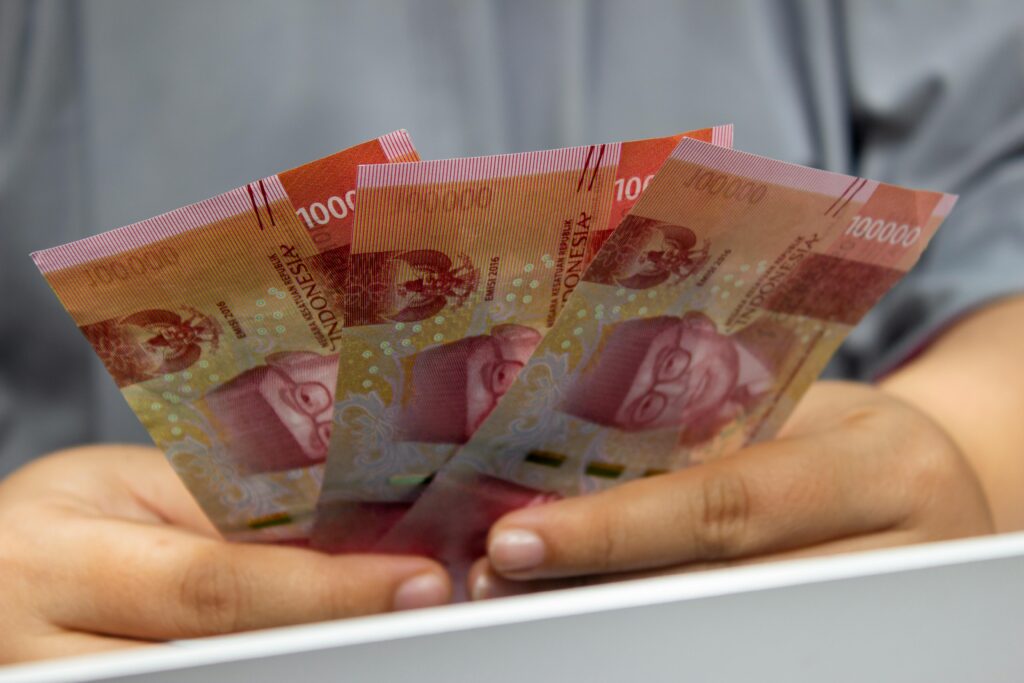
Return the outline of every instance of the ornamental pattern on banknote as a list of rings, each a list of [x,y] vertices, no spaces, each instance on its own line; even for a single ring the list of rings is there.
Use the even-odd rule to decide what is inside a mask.
[[[210,316],[190,307],[184,306],[175,311],[156,309],[143,310],[129,315],[82,326],[81,330],[119,387],[123,387],[187,369],[200,359],[205,349],[217,350],[222,327]]]
[[[553,354],[544,354],[531,362],[528,370],[521,375],[521,382],[532,389],[541,400],[528,405],[507,425],[507,429],[489,441],[497,451],[505,450],[527,452],[532,451],[537,444],[544,440],[539,435],[546,435],[549,439],[558,434],[562,427],[562,421],[558,409],[563,400],[562,389],[564,380],[568,374],[568,365],[565,356]],[[507,463],[510,469],[516,467],[518,463],[510,459]],[[512,474],[511,469],[503,475],[508,476]]]
[[[678,136],[658,140],[611,144],[523,154],[360,169],[358,222],[351,260],[351,288],[346,300],[346,328],[342,336],[343,360],[334,432],[321,497],[331,521],[314,534],[314,546],[345,549],[344,539],[324,538],[328,534],[348,533],[362,547],[373,538],[361,528],[381,528],[381,504],[415,500],[424,484],[460,444],[466,443],[499,403],[582,278],[600,240],[607,239],[615,195],[619,170],[645,178],[663,162]],[[705,261],[707,247],[668,227],[650,228],[635,248],[644,273],[650,275],[658,268],[679,278]],[[373,444],[358,433],[362,426],[348,424],[350,414],[365,422],[368,416],[346,410],[361,394],[377,393],[386,407],[380,415],[394,428]],[[618,197],[617,210],[627,210],[640,190],[629,197]]]
[[[351,257],[350,266],[351,281],[346,294],[346,324],[352,327],[381,324],[389,322],[413,322],[425,320],[450,307],[461,307],[477,289],[481,274],[468,255],[461,253],[450,256],[435,249],[417,249],[405,251],[360,254]]]
[[[474,230],[456,228],[450,236],[441,207],[425,213],[421,203],[410,204],[406,197],[419,195],[415,185],[361,189],[361,227],[350,263],[351,284],[346,303],[344,390],[335,409],[336,429],[332,447],[337,451],[327,472],[323,496],[335,500],[347,495],[357,501],[370,489],[389,500],[401,500],[416,492],[408,484],[429,477],[459,443],[464,443],[500,399],[539,342],[549,296],[557,307],[563,283],[552,254],[558,244],[568,245],[574,230],[580,230],[580,254],[584,254],[588,227],[595,213],[563,207],[560,199],[588,206],[601,198],[600,189],[609,185],[609,165],[585,169],[590,186],[581,185],[579,168],[543,167],[531,182],[550,195],[544,202],[520,206],[513,177],[476,178],[462,192],[477,195],[486,190],[487,202],[465,207]],[[348,409],[367,393],[378,393],[387,407],[375,418]],[[523,222],[545,224],[524,237],[524,252],[509,252],[505,243]],[[368,419],[383,419],[389,426],[372,444],[359,433]],[[359,468],[368,461],[393,468],[383,482],[370,482],[378,469]],[[379,249],[373,246],[381,241],[420,248]],[[455,196],[454,191],[428,187],[427,196]],[[553,221],[553,214],[566,212],[581,218]],[[400,227],[389,234],[380,232],[385,224]],[[582,164],[586,149],[572,150]],[[591,148],[587,163],[600,163]],[[570,260],[566,247],[557,264]]]
[[[278,539],[305,532],[319,487],[319,468],[327,454],[339,362],[335,343],[341,331],[342,295],[352,234],[355,178],[358,164],[416,159],[408,137],[400,131],[199,203],[101,235],[34,254],[33,258],[98,354],[157,445],[163,448],[202,507],[221,532],[230,537]]]
[[[914,263],[956,199],[933,192],[915,191],[787,164],[684,140],[658,173],[621,229],[612,234],[537,352],[497,408],[378,547],[391,552],[433,543],[439,557],[459,567],[480,556],[496,498],[490,493],[508,484],[556,495],[572,495],[675,469],[732,451],[749,441],[772,436],[848,331]],[[568,370],[557,381],[531,382],[535,369],[553,355],[564,357]],[[519,417],[552,398],[560,399],[549,420],[524,423]],[[584,349],[575,338],[597,338],[597,346]],[[513,424],[533,433],[506,437]],[[460,518],[452,521],[444,512],[459,508]]]
[[[187,417],[175,421],[184,427],[183,436],[163,444],[164,452],[186,484],[211,493],[201,499],[204,508],[216,510],[226,535],[237,540],[251,536],[250,521],[271,518],[286,509],[296,509],[302,506],[303,492],[315,488],[317,482],[303,469],[248,475],[249,463],[240,461],[235,450],[226,448],[223,441],[217,436],[217,428],[202,410],[192,410]],[[281,524],[270,535],[293,536],[296,528]],[[295,514],[289,517],[295,521],[301,521],[301,515]]]
[[[628,215],[613,234],[615,248],[600,250],[586,275],[588,280],[640,290],[657,286],[667,282],[674,284],[681,283],[704,267],[709,258],[710,242],[706,240],[701,241],[690,228],[635,215]]]
[[[350,489],[373,497],[396,495],[385,474],[392,473],[400,466],[410,476],[429,477],[433,464],[447,457],[454,444],[464,443],[494,407],[510,385],[540,340],[540,333],[529,326],[505,323],[493,326],[488,333],[430,346],[400,358],[395,354],[384,355],[373,368],[385,377],[390,388],[391,404],[385,404],[376,391],[369,394],[351,393],[338,404],[335,416],[340,438],[351,444],[356,455],[344,481]],[[394,367],[391,373],[379,370],[383,366]]]
[[[352,470],[346,474],[346,489],[366,500],[394,500],[394,487],[388,480],[388,475],[395,470],[396,461],[402,462],[412,471],[429,471],[428,466],[431,459],[437,456],[422,448],[403,447],[396,435],[396,408],[385,405],[376,392],[367,394],[353,394],[338,404],[340,412],[336,415],[340,430],[358,449]],[[382,443],[398,443],[395,448],[381,449]]]

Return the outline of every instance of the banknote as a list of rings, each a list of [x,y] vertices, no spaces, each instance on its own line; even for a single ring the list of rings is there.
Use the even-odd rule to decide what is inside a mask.
[[[512,509],[589,492],[700,463],[773,435],[852,327],[916,261],[956,200],[952,195],[906,189],[868,180],[792,165],[691,140],[682,140],[632,209],[594,259],[559,316],[500,403],[438,475],[416,504],[377,546],[378,551],[430,553],[459,569],[483,554],[487,530],[498,517]]]
[[[356,172],[359,164],[415,160],[417,156],[405,131],[398,131],[284,173],[259,180],[225,194],[120,229],[33,254],[34,261],[106,367],[129,404],[217,528],[229,538],[269,540],[307,538],[329,441],[343,319],[341,305],[352,233]]]
[[[359,208],[351,255],[335,422],[313,538],[313,546],[334,552],[368,549],[400,517],[431,476],[473,432],[495,406],[574,290],[589,263],[683,135],[662,138],[499,156],[360,167],[358,182]],[[730,144],[732,127],[724,126],[684,134],[710,142]]]

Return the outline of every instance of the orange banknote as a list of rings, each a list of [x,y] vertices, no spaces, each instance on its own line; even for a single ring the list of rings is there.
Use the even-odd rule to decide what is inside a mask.
[[[683,135],[655,139],[499,156],[361,167],[358,181],[359,209],[350,265],[335,423],[313,539],[314,547],[335,551],[368,549],[401,515],[433,474],[472,433],[497,404],[579,283],[586,267]],[[730,145],[731,126],[688,132],[687,137]]]
[[[406,132],[398,131],[325,158],[176,211],[83,240],[32,254],[35,262],[102,361],[125,398],[217,528],[230,538],[271,540],[307,538],[329,441],[343,320],[341,306],[353,226],[354,193],[357,166],[418,159]]]
[[[732,452],[747,443],[772,437],[852,327],[912,267],[956,201],[954,196],[903,188],[771,160],[690,140],[682,140],[639,200],[599,252],[559,316],[497,406],[376,550],[431,554],[461,569],[484,553],[483,541],[491,524],[511,509],[584,493],[699,463]]]

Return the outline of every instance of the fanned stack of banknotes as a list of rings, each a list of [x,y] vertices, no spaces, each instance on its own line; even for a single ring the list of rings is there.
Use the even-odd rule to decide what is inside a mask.
[[[785,163],[732,150],[732,126],[721,126],[668,137],[490,157],[420,161],[407,133],[398,131],[202,202],[100,235],[36,253],[32,257],[153,438],[218,529],[229,539],[295,544],[335,552],[421,552],[461,567],[481,555],[488,527],[507,510],[598,490],[720,457],[748,443],[772,437],[851,328],[915,263],[957,198]]]

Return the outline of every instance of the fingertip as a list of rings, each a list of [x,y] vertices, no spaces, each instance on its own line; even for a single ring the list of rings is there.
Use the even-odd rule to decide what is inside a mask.
[[[486,557],[477,560],[471,567],[468,573],[466,581],[467,592],[471,600],[475,600],[486,599],[487,587],[489,579],[486,575],[489,567],[489,563]]]
[[[478,601],[504,597],[509,597],[532,592],[533,587],[528,583],[510,581],[497,574],[493,569],[486,558],[482,558],[471,569],[467,583],[470,597],[474,601]]]
[[[352,614],[343,614],[338,616],[409,610],[448,604],[452,597],[452,588],[450,576],[440,564],[430,558],[410,555],[366,554],[342,554],[326,557],[332,564],[337,589],[352,597],[339,602]]]
[[[542,525],[546,520],[551,518],[552,511],[561,508],[566,501],[559,500],[517,509],[509,511],[495,522],[492,528],[492,532],[505,528],[524,527],[534,527]]]
[[[520,528],[498,528],[490,536],[488,544],[488,556],[491,564],[500,573],[529,571],[540,567],[544,562],[547,556],[547,549],[544,539],[536,532],[530,529]]]
[[[391,569],[399,575],[393,595],[392,606],[393,611],[403,611],[447,604],[451,601],[453,590],[450,576],[443,566],[431,558],[411,555],[380,555],[380,559],[391,565]]]
[[[472,601],[480,601],[489,599],[495,597],[495,578],[488,570],[482,570],[470,579],[469,586],[469,593]]]

